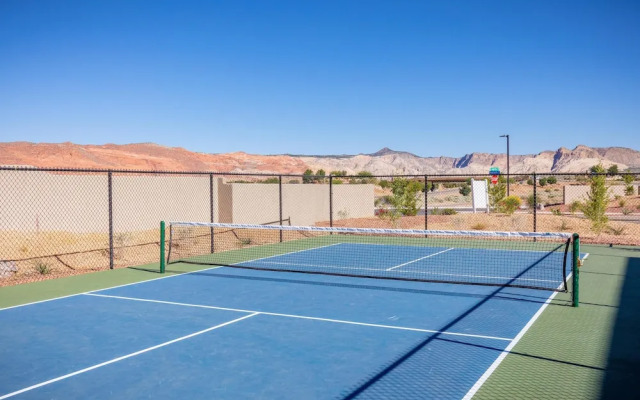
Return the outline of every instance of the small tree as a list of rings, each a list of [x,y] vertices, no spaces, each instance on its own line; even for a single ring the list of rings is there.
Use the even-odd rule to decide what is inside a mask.
[[[325,181],[324,178],[326,175],[326,173],[324,169],[320,169],[316,172],[316,176],[315,181],[323,183]]]
[[[550,184],[556,184],[557,182],[557,178],[555,176],[551,176],[547,178],[547,183]]]
[[[590,190],[585,201],[582,205],[582,213],[591,221],[593,231],[598,234],[602,232],[608,222],[608,218],[606,215],[606,210],[609,199],[609,194],[606,185],[606,179],[605,175],[593,175],[590,179]],[[607,172],[602,165],[599,164],[591,168],[591,172],[599,174]]]
[[[313,176],[313,171],[309,169],[307,169],[303,174],[303,183],[312,183],[314,179]]]
[[[634,183],[635,178],[636,177],[630,174],[625,174],[627,175],[623,175],[623,180],[625,184],[625,195],[626,195],[630,196],[634,194],[633,181]]]
[[[417,212],[422,205],[418,195],[424,189],[424,184],[418,181],[405,179],[406,178],[397,178],[391,184],[391,188],[393,195],[391,199],[393,207],[403,215],[409,216],[413,216],[417,215]]]
[[[490,206],[496,209],[499,203],[506,195],[506,178],[500,174],[498,181],[495,185],[489,184],[488,190]]]
[[[618,166],[617,164],[613,164],[607,169],[607,173],[610,175],[617,175],[619,172]]]
[[[505,214],[512,215],[521,205],[521,199],[517,196],[511,195],[506,197],[499,202],[499,210]]]

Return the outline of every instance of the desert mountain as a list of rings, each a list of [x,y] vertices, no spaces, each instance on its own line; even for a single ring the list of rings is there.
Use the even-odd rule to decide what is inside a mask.
[[[327,156],[275,155],[254,155],[241,152],[221,154],[210,154],[194,152],[181,148],[173,148],[150,143],[119,145],[112,144],[98,145],[79,145],[67,142],[58,144],[21,142],[0,143],[0,165],[48,167],[62,167],[108,169],[150,169],[157,170],[234,172],[257,173],[301,173],[308,169],[317,170],[322,168],[327,172],[338,170],[354,173],[366,170],[377,175],[392,174],[450,174],[485,173],[494,165],[506,170],[506,154],[472,153],[458,158],[450,157],[421,157],[408,152],[396,151],[386,148],[372,154]],[[621,170],[640,167],[640,151],[621,147],[594,148],[580,145],[572,150],[561,148],[555,151],[546,151],[532,155],[512,155],[510,159],[511,173],[550,172],[581,172],[600,162],[606,167],[616,163]]]

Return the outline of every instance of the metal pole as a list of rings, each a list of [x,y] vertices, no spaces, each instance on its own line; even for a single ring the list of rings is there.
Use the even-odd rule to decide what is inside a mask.
[[[108,173],[108,213],[109,235],[109,257],[110,269],[114,269],[114,250],[113,241],[114,237],[113,230],[113,202],[112,179],[112,173],[110,170]]]
[[[533,232],[537,232],[537,176],[535,172],[533,174],[533,228]]]
[[[504,134],[506,135],[502,135],[499,137],[505,137],[507,142],[507,169],[506,173],[507,179],[507,196],[511,195],[510,194],[510,184],[509,180],[510,176],[510,139],[508,134]]]
[[[281,227],[283,224],[283,206],[282,185],[282,175],[278,175],[279,193],[279,223]],[[281,230],[280,229],[279,234],[280,242],[283,242],[283,231]]]
[[[210,222],[214,224],[214,202],[213,183],[214,179],[213,178],[213,174],[209,174],[209,182],[210,186],[209,190],[210,198]],[[210,251],[213,255],[215,249],[214,246],[214,229],[212,226],[210,229]]]
[[[329,207],[330,227],[333,227],[333,177],[331,174],[329,177]]]
[[[580,247],[580,243],[579,236],[576,232],[573,235],[572,262],[572,276],[573,280],[572,303],[573,307],[579,307],[579,266],[580,258],[579,260]]]
[[[507,143],[507,196],[511,195],[510,194],[510,148],[510,140],[509,135],[506,135]]]
[[[165,221],[161,221],[160,224],[160,273],[165,273]]]
[[[428,216],[427,218],[428,212],[428,196],[427,194],[429,189],[428,186],[428,178],[426,174],[424,177],[424,214],[425,212],[424,221],[424,229],[428,231]]]

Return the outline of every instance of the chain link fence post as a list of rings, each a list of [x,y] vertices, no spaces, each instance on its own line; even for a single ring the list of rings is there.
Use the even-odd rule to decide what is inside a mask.
[[[209,206],[210,210],[210,222],[213,223],[214,221],[214,203],[215,205],[214,198],[214,177],[211,172],[209,175],[209,192],[210,202]],[[214,229],[212,226],[210,229],[210,250],[213,255],[215,249],[214,242]]]
[[[538,203],[537,198],[537,175],[534,171],[533,176],[533,232],[537,231],[537,208]]]
[[[283,196],[282,179],[282,175],[279,175],[278,177],[279,193],[278,198],[279,196],[279,223],[281,227],[283,224]],[[279,236],[280,242],[283,242],[283,232],[281,229],[279,232]]]
[[[331,174],[329,177],[329,213],[330,227],[333,227],[333,177]]]
[[[114,257],[113,234],[113,196],[112,173],[110,170],[108,173],[108,209],[109,231],[109,268],[114,270]]]

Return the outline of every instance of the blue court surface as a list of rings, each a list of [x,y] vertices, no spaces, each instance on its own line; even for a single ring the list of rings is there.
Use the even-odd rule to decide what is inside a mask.
[[[0,399],[138,398],[169,399],[323,399],[346,398],[381,399],[470,398],[542,310],[555,292],[529,289],[384,280],[215,267],[210,269],[0,310]],[[325,260],[321,264],[338,268],[361,261],[345,259],[348,252],[337,258],[320,247],[313,258],[300,252],[255,260],[273,265],[304,264],[305,260]],[[455,250],[432,248],[386,265],[386,269],[422,271],[426,273],[438,257],[451,257]],[[510,255],[522,263],[522,279],[537,279],[527,267],[536,256]],[[478,273],[482,274],[482,262],[477,262]],[[502,254],[506,263],[510,254]]]

